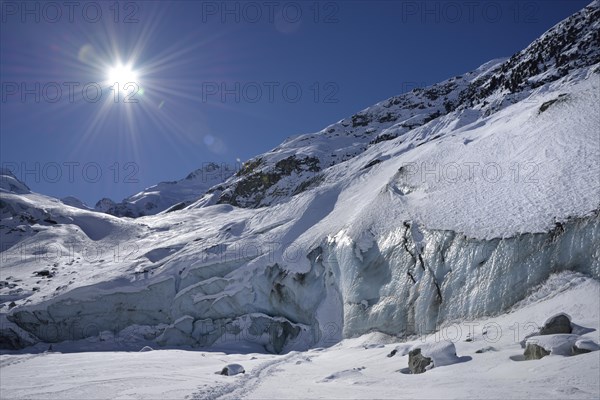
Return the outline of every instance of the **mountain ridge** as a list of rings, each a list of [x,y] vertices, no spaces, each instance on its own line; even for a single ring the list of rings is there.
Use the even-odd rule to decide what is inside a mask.
[[[551,28],[524,49],[507,58],[490,60],[474,70],[427,87],[415,89],[408,93],[383,100],[315,133],[296,135],[285,140],[277,147],[244,163],[233,176],[207,189],[205,198],[199,201],[204,205],[219,204],[229,204],[240,207],[261,207],[284,201],[306,189],[318,185],[320,178],[319,172],[362,153],[369,147],[383,141],[392,140],[451,112],[472,108],[484,116],[489,116],[508,105],[521,100],[524,93],[560,79],[575,69],[597,64],[600,60],[600,53],[594,43],[600,42],[600,14],[598,1],[594,0],[589,6]],[[320,136],[333,142],[339,136],[353,137],[353,140],[339,140],[337,145],[314,143]],[[415,145],[421,145],[427,140],[438,139],[422,137]],[[198,193],[198,199],[205,194]]]

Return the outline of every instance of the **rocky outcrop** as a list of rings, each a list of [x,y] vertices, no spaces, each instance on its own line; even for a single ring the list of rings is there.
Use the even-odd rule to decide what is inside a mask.
[[[252,208],[271,205],[280,198],[288,198],[301,192],[297,187],[308,186],[303,182],[312,180],[321,169],[320,160],[314,157],[291,155],[272,164],[265,163],[260,157],[245,164],[241,170],[236,174],[236,178],[228,183],[228,188],[221,191],[217,203],[222,204],[229,204],[240,207]]]

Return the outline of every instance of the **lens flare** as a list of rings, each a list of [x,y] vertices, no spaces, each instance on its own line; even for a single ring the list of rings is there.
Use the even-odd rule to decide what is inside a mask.
[[[119,64],[108,69],[108,77],[107,84],[112,86],[116,85],[115,90],[119,90],[123,92],[127,92],[139,86],[139,77],[137,72],[129,65],[125,65]]]

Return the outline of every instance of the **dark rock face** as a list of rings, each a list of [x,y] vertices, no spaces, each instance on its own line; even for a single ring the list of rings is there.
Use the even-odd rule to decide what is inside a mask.
[[[544,103],[540,106],[539,111],[540,114],[544,112],[554,104],[558,102],[564,101],[567,100],[568,95],[562,94],[557,98]],[[557,222],[557,229],[560,225],[559,222],[558,224]]]
[[[431,364],[433,369],[433,362],[431,358],[423,356],[419,347],[409,352],[409,358],[408,365],[409,363],[409,368],[412,374],[417,374],[424,373],[427,367]]]
[[[276,198],[288,197],[298,192],[298,183],[287,185],[281,180],[292,175],[303,176],[303,180],[315,178],[317,172],[321,171],[320,160],[315,157],[304,157],[290,156],[277,162],[273,165],[264,165],[261,158],[248,162],[237,174],[237,178],[229,183],[229,188],[225,189],[218,199],[217,204],[229,204],[237,207],[254,208],[270,205]]]
[[[185,202],[181,202],[172,206],[166,210],[165,209],[165,213],[168,213],[181,210],[188,206],[189,204]]]
[[[462,93],[459,99],[459,103],[472,105],[484,99],[496,91],[505,89],[512,93],[517,93],[527,89],[538,87],[546,83],[554,81],[566,75],[571,71],[580,67],[593,65],[600,61],[600,54],[597,50],[597,43],[600,35],[594,26],[593,21],[597,21],[600,16],[600,10],[596,3],[583,9],[547,32],[525,49],[513,55],[500,69],[491,76],[487,76],[473,83],[469,89]],[[536,76],[540,76],[548,70],[554,71],[538,80],[530,80]]]
[[[540,359],[550,354],[550,352],[546,350],[542,347],[532,343],[527,343],[527,346],[525,350],[524,355],[526,360],[535,360]]]
[[[570,318],[565,314],[558,314],[548,319],[544,325],[540,330],[539,335],[565,334],[569,334],[572,332],[572,328]]]
[[[368,126],[372,119],[369,115],[365,114],[356,114],[351,117],[352,121],[352,125],[353,127]]]
[[[589,353],[592,351],[587,349],[577,347],[575,344],[572,348],[572,354],[574,355],[578,355],[582,354]]]

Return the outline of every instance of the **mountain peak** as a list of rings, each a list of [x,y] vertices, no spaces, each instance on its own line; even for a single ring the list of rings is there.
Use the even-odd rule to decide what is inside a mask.
[[[206,162],[200,168],[190,173],[182,180],[161,182],[125,199],[118,203],[106,198],[102,199],[96,204],[95,209],[112,215],[136,218],[142,216],[153,215],[168,210],[172,210],[173,206],[177,205],[177,209],[183,208],[195,201],[203,195],[212,187],[221,183],[234,174],[235,170],[231,164],[224,163]]]
[[[0,167],[0,190],[17,194],[26,194],[30,193],[30,188],[24,183],[19,180],[13,173],[10,169],[4,167]]]

